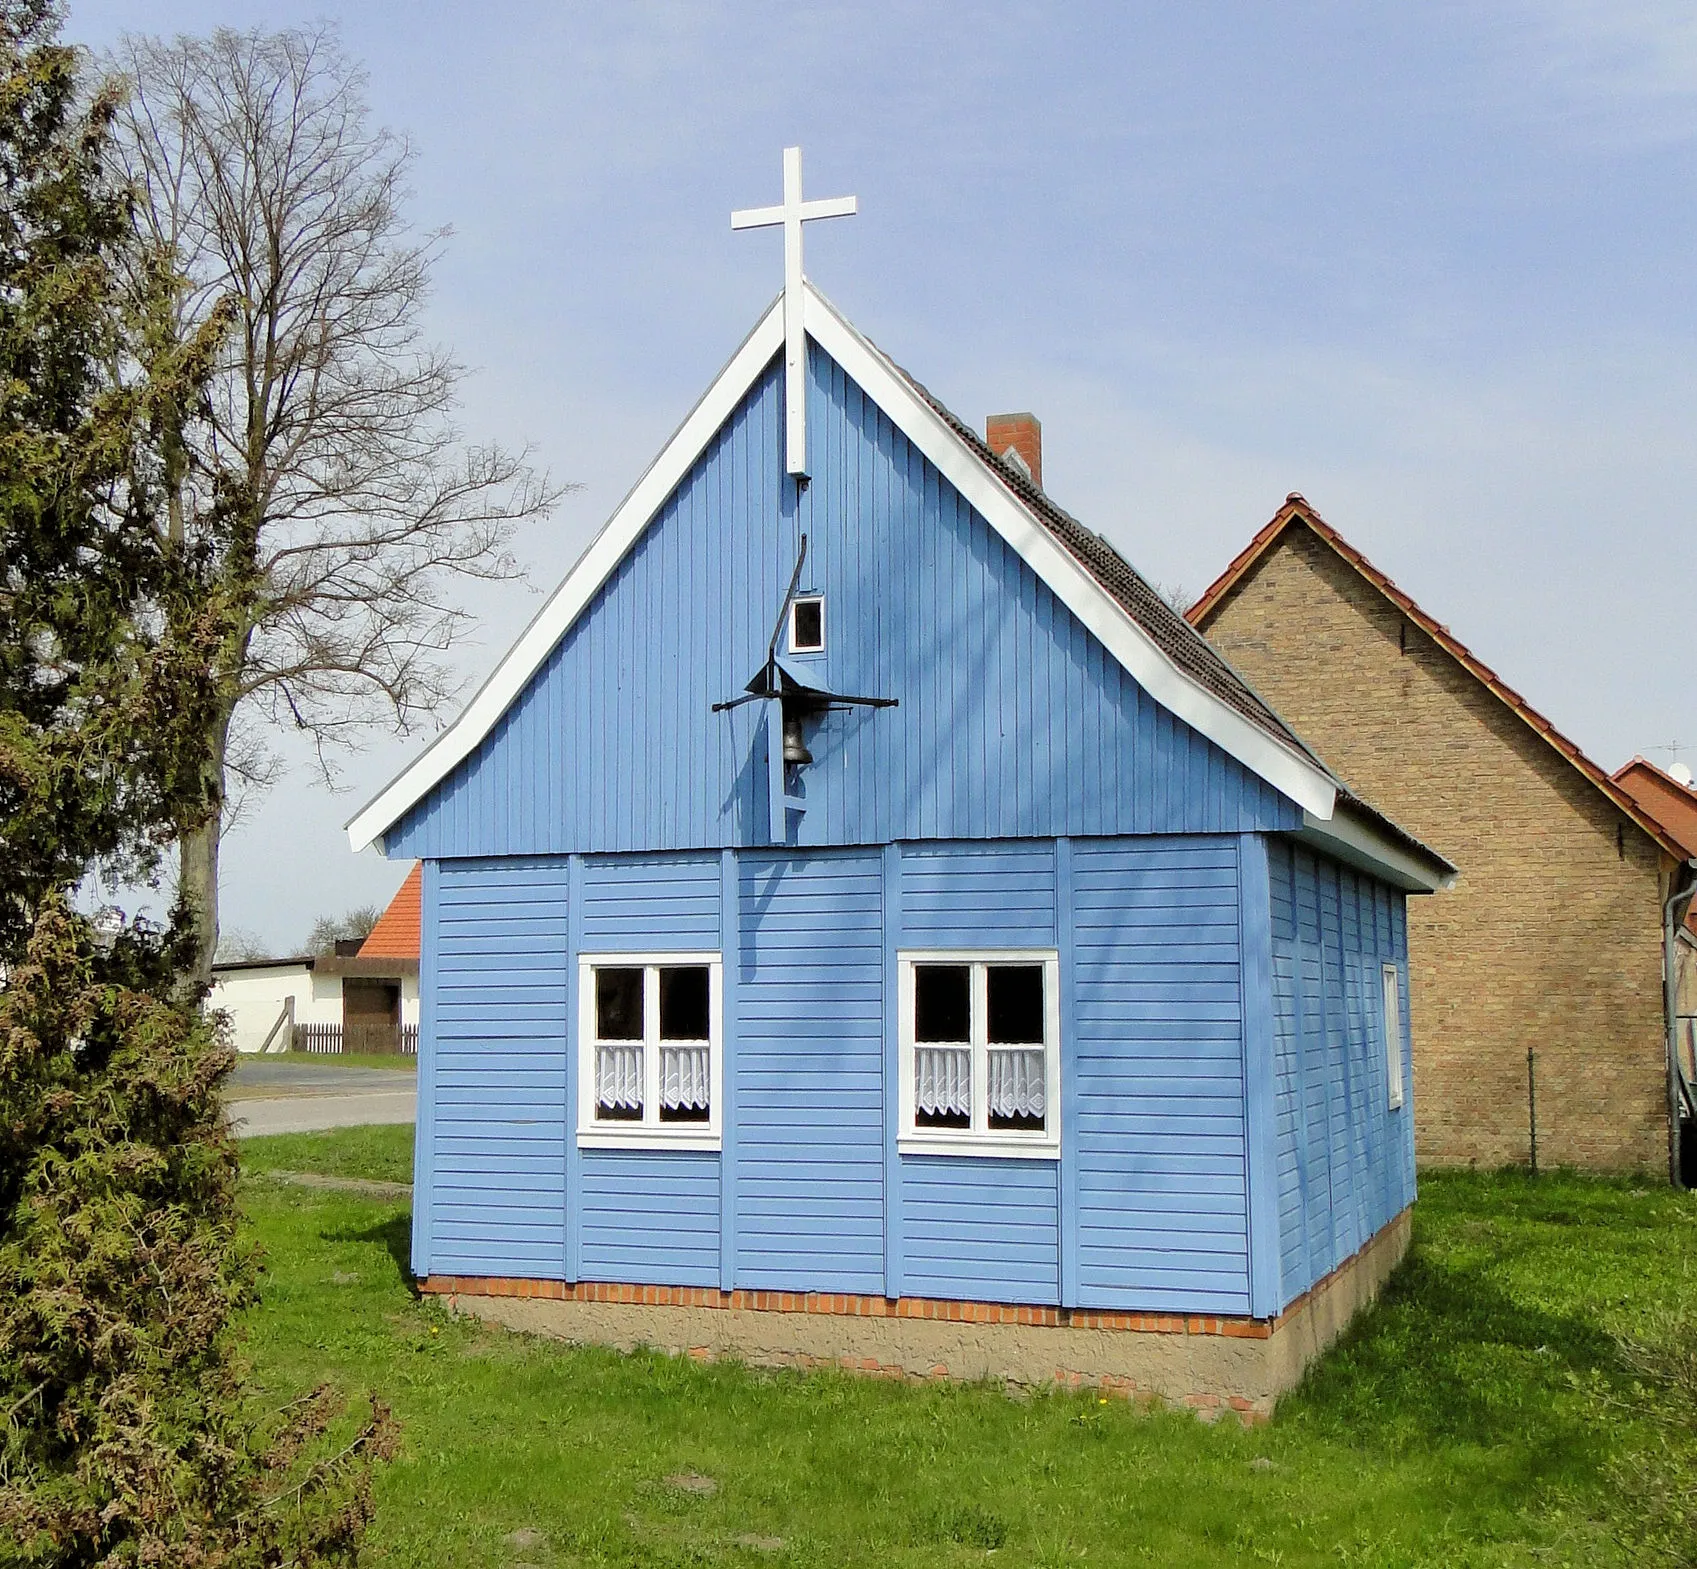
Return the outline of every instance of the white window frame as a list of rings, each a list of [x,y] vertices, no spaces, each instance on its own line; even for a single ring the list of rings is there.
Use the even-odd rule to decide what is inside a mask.
[[[1388,1109],[1394,1111],[1403,1107],[1405,1098],[1405,1070],[1402,1047],[1402,1014],[1400,988],[1400,968],[1393,963],[1381,966],[1382,1027],[1384,1031],[1388,1085]]]
[[[898,951],[899,1065],[900,1079],[898,1149],[903,1154],[969,1156],[992,1158],[1058,1159],[1061,1148],[1061,1041],[1059,955],[1056,949],[929,949]],[[1004,964],[1042,964],[1044,974],[1045,1128],[1037,1130],[989,1129],[988,1116],[987,967]],[[924,964],[970,965],[970,1025],[972,1112],[970,1129],[954,1129],[919,1126],[916,1121],[915,1049],[915,967]]]
[[[827,640],[826,606],[824,593],[806,593],[798,595],[791,601],[788,618],[788,652],[793,655],[816,655],[825,653]],[[796,609],[803,603],[818,604],[820,620],[820,637],[817,645],[800,646],[796,634]]]
[[[578,960],[577,1048],[579,1105],[577,1136],[580,1149],[664,1148],[677,1150],[718,1151],[722,1146],[723,1062],[723,965],[721,952],[643,952],[582,953]],[[706,1122],[662,1122],[659,1118],[659,968],[704,965],[709,971],[709,1115]],[[643,1116],[641,1121],[596,1119],[596,1003],[595,972],[601,968],[640,968],[644,971]]]

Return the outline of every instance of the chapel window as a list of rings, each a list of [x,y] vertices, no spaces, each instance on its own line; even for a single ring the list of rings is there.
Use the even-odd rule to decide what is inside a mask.
[[[911,954],[901,956],[903,1092],[901,1146],[912,1153],[945,1152],[1053,1156],[1059,1150],[1058,956],[1040,951],[992,954]]]
[[[692,1147],[718,1147],[718,1106],[721,1077],[721,960],[715,955],[585,957],[580,963],[581,1008],[579,1140],[586,1147],[688,1142]]]

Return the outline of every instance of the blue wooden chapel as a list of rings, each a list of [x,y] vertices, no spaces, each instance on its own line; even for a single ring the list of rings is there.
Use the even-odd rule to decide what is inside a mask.
[[[349,824],[353,843],[424,863],[413,1264],[418,1275],[845,1294],[1272,1318],[1402,1213],[1414,1193],[1404,897],[1440,887],[1454,870],[1354,797],[1109,546],[1050,502],[1018,458],[997,456],[805,284],[792,281],[461,718]]]

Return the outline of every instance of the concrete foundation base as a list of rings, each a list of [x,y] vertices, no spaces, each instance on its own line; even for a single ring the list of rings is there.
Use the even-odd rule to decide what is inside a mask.
[[[905,1298],[897,1300],[841,1295],[736,1291],[438,1276],[420,1282],[421,1290],[444,1296],[450,1308],[514,1330],[625,1349],[647,1346],[704,1360],[728,1358],[762,1366],[836,1366],[873,1375],[909,1379],[998,1379],[1016,1387],[1079,1386],[1190,1408],[1209,1418],[1229,1410],[1248,1423],[1269,1417],[1277,1400],[1377,1294],[1409,1245],[1411,1211],[1404,1210],[1357,1253],[1272,1320],[1121,1313]]]

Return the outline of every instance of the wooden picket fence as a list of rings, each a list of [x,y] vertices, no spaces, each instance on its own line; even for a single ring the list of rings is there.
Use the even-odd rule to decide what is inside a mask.
[[[416,1055],[418,1047],[418,1026],[405,1024],[396,1026],[385,1023],[360,1023],[348,1028],[333,1024],[296,1024],[293,1030],[292,1049],[297,1052],[320,1054],[362,1053]]]

